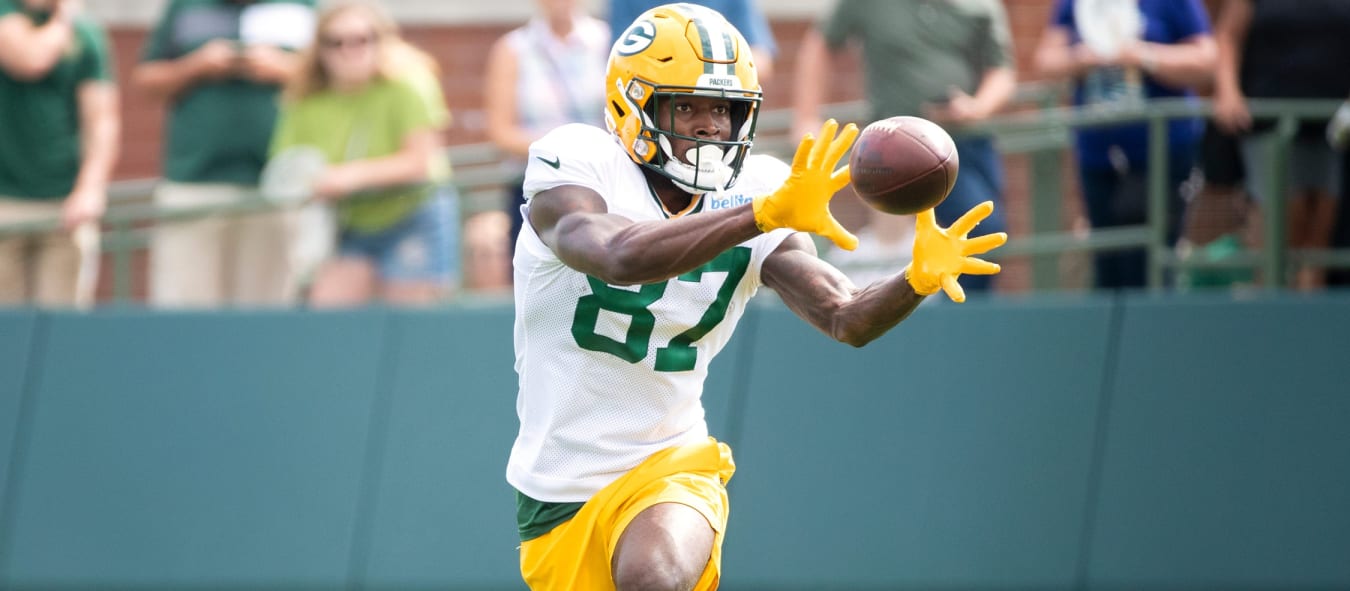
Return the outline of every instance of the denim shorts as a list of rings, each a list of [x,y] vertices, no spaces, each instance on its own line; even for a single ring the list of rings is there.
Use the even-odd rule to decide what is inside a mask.
[[[344,230],[339,234],[338,251],[340,257],[366,259],[374,264],[382,281],[393,282],[433,282],[448,285],[455,285],[459,279],[459,199],[454,187],[440,187],[415,213],[390,228],[374,234],[357,233]]]

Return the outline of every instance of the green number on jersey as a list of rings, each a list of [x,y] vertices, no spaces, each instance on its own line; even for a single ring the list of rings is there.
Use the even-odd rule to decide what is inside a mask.
[[[679,276],[677,280],[689,282],[700,282],[704,273],[713,272],[727,272],[726,277],[715,299],[696,325],[671,339],[666,347],[658,349],[654,368],[658,371],[688,371],[695,367],[697,350],[692,344],[702,338],[724,319],[733,293],[744,275],[749,264],[751,252],[747,247],[735,247],[695,270]]]
[[[656,316],[647,308],[663,296],[668,283],[643,285],[638,292],[614,288],[595,278],[587,276],[593,293],[579,298],[575,312],[572,333],[577,344],[584,349],[612,354],[630,363],[635,363],[646,356]],[[601,309],[633,317],[623,343],[595,332],[599,314]]]
[[[593,277],[587,277],[593,293],[578,299],[572,330],[575,342],[583,349],[612,354],[630,363],[635,363],[646,357],[656,317],[648,308],[664,295],[669,282],[645,285],[636,292],[614,288]],[[732,296],[749,266],[752,251],[746,247],[734,247],[700,267],[676,278],[681,281],[696,283],[702,281],[704,273],[725,272],[726,276],[714,300],[695,326],[672,338],[666,347],[658,348],[654,367],[656,371],[689,371],[696,366],[697,350],[692,344],[705,336],[724,319]],[[595,333],[600,309],[631,317],[631,322],[623,342]]]

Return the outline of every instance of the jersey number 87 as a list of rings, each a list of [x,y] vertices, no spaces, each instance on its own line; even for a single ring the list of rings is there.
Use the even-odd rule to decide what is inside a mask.
[[[637,363],[647,356],[656,317],[648,308],[664,295],[670,281],[644,285],[637,292],[614,288],[597,279],[587,276],[593,292],[578,300],[571,332],[577,345],[585,349],[614,355],[630,363]],[[676,280],[698,283],[706,272],[727,272],[715,299],[696,325],[672,338],[666,347],[657,348],[654,370],[666,372],[690,371],[696,366],[697,350],[693,345],[724,320],[731,298],[744,275],[751,259],[751,249],[742,246],[732,248],[697,269],[678,276]],[[631,317],[631,323],[622,342],[596,332],[600,309]]]

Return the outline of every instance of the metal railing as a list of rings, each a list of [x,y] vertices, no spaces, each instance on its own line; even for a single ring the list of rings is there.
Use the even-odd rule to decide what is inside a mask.
[[[1146,248],[1149,254],[1148,285],[1161,289],[1167,269],[1260,268],[1267,287],[1280,288],[1290,263],[1314,264],[1329,267],[1350,267],[1350,250],[1290,251],[1284,248],[1285,199],[1264,199],[1263,249],[1215,261],[1177,257],[1167,240],[1169,194],[1167,124],[1170,119],[1208,116],[1211,105],[1201,100],[1165,99],[1144,102],[1130,108],[1096,109],[1050,106],[1058,102],[1059,86],[1031,84],[1019,89],[1019,101],[1040,108],[995,117],[980,123],[950,130],[954,136],[985,134],[994,136],[1003,155],[1024,154],[1029,156],[1031,234],[1014,236],[1010,243],[991,254],[989,258],[1031,257],[1032,289],[1058,288],[1058,255],[1069,252]],[[1150,132],[1147,224],[1094,230],[1085,237],[1066,230],[1062,207],[1064,150],[1071,145],[1072,129],[1146,122]],[[130,302],[134,284],[133,257],[148,244],[148,230],[155,225],[215,216],[237,216],[273,210],[280,206],[259,198],[229,204],[187,208],[157,208],[149,199],[157,179],[118,181],[110,187],[110,206],[103,220],[103,249],[110,255],[114,301]],[[455,167],[454,179],[467,211],[495,208],[505,187],[517,173],[502,166],[503,153],[490,143],[456,145],[446,149]],[[1251,100],[1248,105],[1254,119],[1276,120],[1275,139],[1269,144],[1271,169],[1266,195],[1281,196],[1287,178],[1289,149],[1300,121],[1326,118],[1336,110],[1339,100]],[[761,115],[756,151],[789,156],[796,144],[787,133],[791,125],[791,111],[774,110]],[[0,238],[50,232],[60,227],[58,219],[0,226]],[[861,102],[828,105],[825,114],[844,120],[865,121],[867,112]]]
[[[1033,287],[1054,286],[1055,262],[1051,255],[1072,250],[1105,250],[1144,247],[1148,250],[1148,287],[1161,289],[1167,269],[1186,270],[1244,267],[1259,267],[1268,288],[1281,288],[1290,263],[1321,265],[1327,267],[1350,267],[1350,250],[1289,250],[1285,248],[1285,198],[1290,148],[1301,122],[1329,118],[1341,102],[1336,100],[1300,100],[1272,99],[1250,100],[1248,106],[1254,120],[1274,120],[1275,128],[1267,156],[1271,168],[1263,194],[1263,246],[1261,252],[1219,261],[1177,257],[1168,242],[1168,199],[1174,188],[1168,186],[1169,168],[1168,122],[1174,119],[1205,117],[1212,113],[1209,101],[1177,98],[1150,100],[1127,108],[1097,109],[1058,107],[998,117],[961,130],[953,130],[953,134],[986,133],[997,137],[1002,154],[1028,153],[1031,158],[1031,235],[1019,237],[994,253],[994,259],[1033,254]],[[1086,239],[1061,230],[1065,225],[1060,213],[1062,150],[1070,145],[1072,129],[1127,124],[1145,122],[1149,128],[1147,224],[1094,230]]]

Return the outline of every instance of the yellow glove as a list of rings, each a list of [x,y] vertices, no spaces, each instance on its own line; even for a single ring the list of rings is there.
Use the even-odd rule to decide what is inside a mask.
[[[960,274],[997,274],[1001,266],[970,256],[985,253],[1004,244],[1008,236],[1003,232],[967,239],[967,234],[994,210],[992,201],[986,201],[967,212],[946,229],[937,226],[934,211],[930,209],[918,214],[912,262],[906,271],[907,280],[918,295],[931,295],[941,289],[955,302],[965,302],[965,294],[957,279]]]
[[[795,154],[789,178],[772,194],[756,197],[753,201],[753,210],[757,226],[765,232],[780,228],[786,228],[819,234],[829,239],[841,248],[852,250],[857,247],[858,239],[839,224],[829,211],[829,202],[836,193],[850,182],[851,178],[847,164],[835,171],[835,166],[851,146],[858,133],[857,127],[849,122],[837,136],[838,124],[831,118],[823,125],[819,140],[809,133],[802,139]]]

